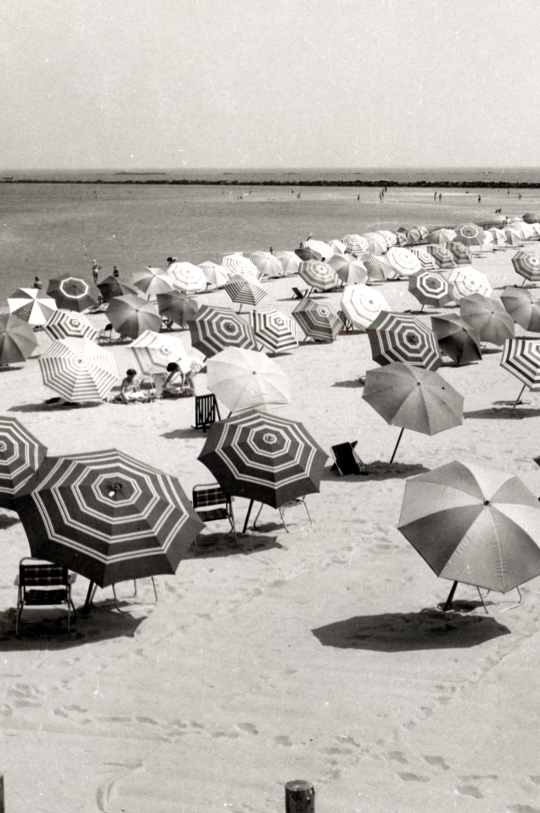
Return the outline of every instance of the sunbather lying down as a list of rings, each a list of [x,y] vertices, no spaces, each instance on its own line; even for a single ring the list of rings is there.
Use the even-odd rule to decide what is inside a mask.
[[[202,370],[202,364],[196,359],[189,359],[181,365],[176,362],[170,362],[167,366],[168,375],[163,384],[162,393],[165,397],[170,396],[183,396],[195,394],[195,375]]]

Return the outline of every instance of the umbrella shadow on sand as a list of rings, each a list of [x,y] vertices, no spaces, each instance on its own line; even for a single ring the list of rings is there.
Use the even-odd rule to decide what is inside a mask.
[[[426,609],[418,612],[404,613],[385,613],[378,615],[355,617],[334,623],[312,630],[322,645],[338,648],[370,650],[384,652],[396,652],[441,649],[457,649],[475,646],[497,637],[510,634],[510,630],[491,616],[451,614],[443,613],[433,609]]]
[[[345,479],[350,481],[355,480],[362,482],[373,480],[380,481],[390,479],[405,479],[411,476],[427,472],[430,470],[420,464],[412,464],[396,462],[391,463],[384,461],[374,461],[365,465],[365,470],[359,474],[346,475],[344,478],[329,468],[325,469],[321,479],[327,481]]]
[[[464,413],[464,419],[519,419],[536,417],[540,416],[540,408],[527,408],[519,405],[513,410],[511,403],[507,401],[501,402],[493,402],[502,406],[492,406],[494,407]]]
[[[247,555],[275,548],[283,549],[283,546],[276,541],[277,537],[259,534],[238,534],[236,541],[230,533],[204,533],[199,536],[183,557],[183,559],[194,559],[219,557],[242,554]]]
[[[360,388],[364,386],[364,380],[359,378],[355,378],[355,379],[336,382],[331,387],[348,388]]]
[[[60,410],[81,409],[95,408],[101,406],[103,402],[99,401],[92,402],[70,402],[62,404],[57,403],[49,404],[44,402],[8,407],[7,412],[23,413]]]
[[[160,437],[168,439],[179,439],[194,438],[201,437],[197,431],[193,427],[188,428],[172,430],[161,434]]]

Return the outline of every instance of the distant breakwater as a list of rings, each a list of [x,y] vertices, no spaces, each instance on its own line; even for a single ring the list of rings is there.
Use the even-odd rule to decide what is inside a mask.
[[[450,188],[533,189],[540,188],[540,182],[478,181],[432,181],[426,180],[403,182],[384,179],[370,181],[357,179],[353,180],[267,180],[263,181],[247,180],[235,180],[155,179],[90,180],[84,179],[26,179],[0,178],[0,184],[74,184],[97,185],[164,185],[267,187],[345,187],[357,188],[374,187],[452,189]]]

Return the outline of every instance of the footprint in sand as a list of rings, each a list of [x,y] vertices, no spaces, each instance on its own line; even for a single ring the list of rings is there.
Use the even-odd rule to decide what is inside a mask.
[[[255,725],[250,723],[238,723],[238,728],[245,733],[258,736],[259,732]]]
[[[443,770],[449,770],[450,767],[441,756],[423,756],[424,760],[431,766],[440,768]]]
[[[468,796],[479,799],[483,798],[483,795],[477,787],[473,785],[466,785],[462,786],[456,787],[456,791],[462,795]]]
[[[431,780],[427,777],[425,777],[412,773],[398,773],[399,777],[404,781],[411,782],[409,781],[422,782],[428,782]]]

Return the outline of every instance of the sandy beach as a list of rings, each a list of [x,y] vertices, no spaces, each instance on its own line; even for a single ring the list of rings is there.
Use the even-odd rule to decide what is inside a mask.
[[[292,381],[293,401],[279,413],[301,421],[328,453],[335,443],[358,440],[357,452],[368,466],[368,476],[337,477],[327,465],[319,493],[307,497],[313,525],[300,507],[288,511],[288,534],[275,511],[265,506],[258,529],[232,540],[224,522],[208,525],[174,576],[157,578],[159,601],[121,615],[115,610],[110,589],[98,590],[92,615],[79,617],[67,635],[62,611],[39,613],[19,641],[14,634],[15,578],[19,559],[28,554],[28,543],[16,513],[0,511],[0,531],[4,562],[0,576],[2,770],[6,782],[6,812],[95,813],[277,813],[284,810],[284,783],[300,777],[315,784],[317,813],[464,811],[531,813],[540,810],[536,743],[540,709],[534,690],[540,665],[539,582],[524,585],[524,605],[508,612],[516,594],[490,594],[489,616],[481,608],[447,617],[436,610],[451,584],[438,579],[396,529],[406,478],[458,458],[517,473],[535,494],[540,494],[540,470],[531,459],[540,452],[540,400],[534,393],[513,413],[503,403],[515,400],[521,383],[500,367],[500,348],[487,344],[482,361],[459,369],[446,362],[438,372],[466,397],[464,425],[431,437],[406,431],[393,466],[387,465],[399,431],[386,423],[363,399],[359,377],[373,366],[367,335],[341,334],[333,344],[303,343],[293,352],[276,357]],[[213,480],[198,458],[205,436],[193,428],[193,399],[123,406],[104,403],[59,409],[44,403],[53,393],[42,385],[36,353],[25,365],[1,368],[0,412],[16,417],[56,455],[114,447],[177,476],[189,496],[193,485]],[[475,256],[474,265],[488,275],[497,297],[505,285],[522,283],[512,270],[510,251]],[[270,280],[265,302],[289,314],[297,302],[290,297],[294,278]],[[381,290],[393,310],[418,309],[404,282],[386,282]],[[111,344],[120,376],[132,361],[127,345]],[[200,303],[230,304],[223,291],[198,296]],[[89,583],[80,576],[75,585],[75,605],[81,607]],[[248,502],[235,500],[237,527],[242,527]],[[459,586],[457,600],[478,599],[475,589]],[[338,308],[340,293],[328,293],[319,298]],[[139,581],[141,599],[150,600],[150,585]],[[198,394],[206,392],[205,373],[197,377]],[[39,352],[50,340],[39,332]],[[189,331],[177,333],[189,349]],[[105,313],[91,318],[103,328]]]

